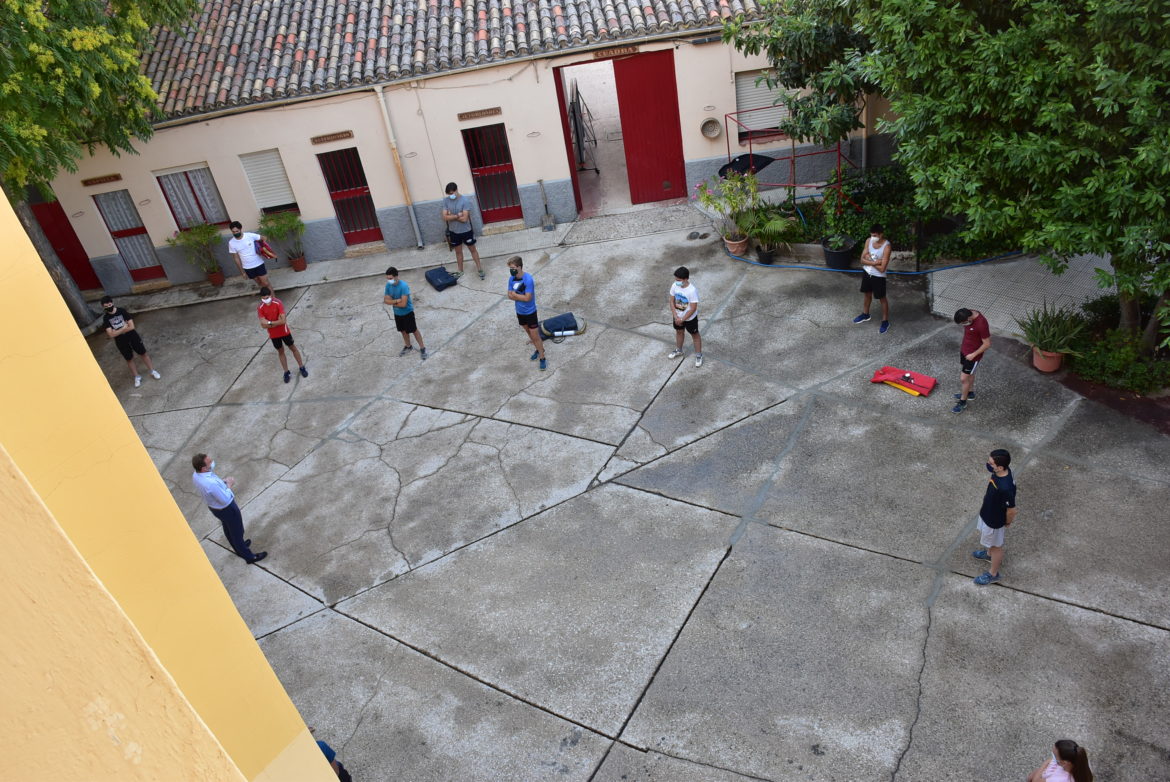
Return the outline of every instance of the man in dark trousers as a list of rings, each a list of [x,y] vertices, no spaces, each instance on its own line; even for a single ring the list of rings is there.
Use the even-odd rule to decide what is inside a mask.
[[[161,379],[160,373],[154,369],[151,359],[141,338],[136,330],[132,314],[123,308],[115,307],[111,296],[103,296],[101,300],[103,311],[103,325],[108,337],[114,340],[116,346],[127,363],[136,388],[140,386],[142,378],[138,372],[134,357],[135,352],[139,355],[153,378]]]
[[[1014,522],[1016,515],[1016,487],[1010,467],[1011,457],[1007,450],[997,449],[990,452],[985,467],[991,473],[985,493],[977,524],[982,548],[971,553],[974,558],[989,563],[988,570],[973,580],[976,585],[986,585],[997,582],[1002,578],[1001,567],[1004,551],[1004,537],[1006,528]]]
[[[453,275],[457,278],[463,275],[464,265],[463,246],[466,245],[469,249],[480,279],[485,279],[485,274],[477,248],[471,218],[471,200],[466,196],[459,193],[456,183],[451,182],[446,185],[441,215],[447,229],[449,246],[455,251],[458,269]]]
[[[953,395],[957,402],[952,409],[952,413],[963,413],[969,401],[976,397],[973,389],[974,375],[982,357],[990,347],[991,341],[988,322],[982,313],[961,307],[954,315],[954,322],[963,327],[964,332],[960,350],[961,374],[961,393]]]
[[[203,453],[198,453],[191,459],[194,470],[192,478],[195,487],[214,516],[220,520],[225,535],[234,552],[249,564],[254,564],[262,560],[267,556],[267,552],[253,553],[250,548],[251,540],[245,539],[241,510],[235,500],[233,489],[236,479],[229,477],[222,479],[214,473],[215,462]]]

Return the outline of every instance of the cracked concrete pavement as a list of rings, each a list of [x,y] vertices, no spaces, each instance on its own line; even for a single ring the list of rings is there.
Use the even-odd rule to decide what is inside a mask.
[[[146,312],[135,319],[163,379],[134,388],[114,347],[98,335],[90,343],[159,471],[292,699],[359,780],[827,780],[1021,779],[1044,759],[1053,740],[1068,736],[1089,748],[1098,779],[1166,779],[1170,756],[1165,716],[1170,710],[1170,531],[1164,522],[1170,499],[1170,438],[1085,399],[1023,363],[1024,347],[998,336],[979,373],[978,397],[960,417],[950,413],[960,330],[928,312],[922,283],[891,279],[892,329],[850,323],[861,299],[851,275],[761,268],[731,261],[712,240],[690,241],[680,229],[612,241],[614,226],[586,221],[546,256],[526,255],[543,317],[571,310],[590,324],[586,334],[548,345],[549,371],[539,372],[503,292],[505,255],[488,256],[505,239],[482,240],[488,277],[435,293],[417,270],[405,272],[431,358],[403,357],[377,274],[279,291],[311,375],[285,384],[249,297]],[[977,588],[974,523],[983,491],[985,454],[996,446],[1011,449],[1020,495],[1000,585]],[[214,454],[220,475],[235,475],[248,536],[271,555],[258,567],[235,558],[190,484],[190,455]],[[705,365],[665,359],[673,341],[665,299],[676,266],[687,265],[700,292]],[[939,376],[940,390],[922,399],[868,381],[886,363]]]

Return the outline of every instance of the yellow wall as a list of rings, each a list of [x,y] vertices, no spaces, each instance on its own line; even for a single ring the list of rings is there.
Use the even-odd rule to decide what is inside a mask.
[[[5,249],[0,275],[8,326],[0,337],[0,502],[5,561],[0,571],[4,607],[2,615],[0,723],[9,751],[0,754],[0,779],[11,780],[79,779],[326,780],[335,779],[168,492],[8,204],[0,205],[0,239]]]

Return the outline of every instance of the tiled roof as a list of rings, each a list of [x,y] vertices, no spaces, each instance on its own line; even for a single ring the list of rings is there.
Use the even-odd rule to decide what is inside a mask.
[[[198,23],[179,32],[159,28],[152,48],[143,57],[143,71],[158,92],[162,113],[171,118],[284,98],[327,93],[353,86],[391,82],[480,64],[499,63],[525,56],[556,53],[578,47],[718,26],[722,19],[741,13],[756,14],[760,0],[413,0],[206,0]]]

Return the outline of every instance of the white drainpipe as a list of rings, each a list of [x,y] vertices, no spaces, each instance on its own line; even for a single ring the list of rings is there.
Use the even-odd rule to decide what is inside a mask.
[[[402,165],[388,108],[383,92],[383,85],[376,85],[372,88],[377,96],[394,163],[403,192],[418,248],[422,249],[424,247],[411,196],[405,172]]]

